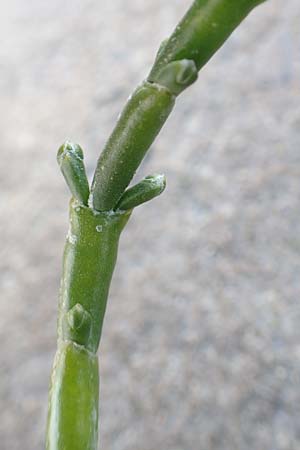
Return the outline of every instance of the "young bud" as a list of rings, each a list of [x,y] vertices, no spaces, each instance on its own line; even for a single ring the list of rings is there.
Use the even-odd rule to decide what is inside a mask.
[[[77,303],[74,307],[67,312],[66,317],[66,322],[67,332],[69,339],[81,345],[87,346],[90,334],[92,321],[90,315],[84,308],[81,304]]]
[[[83,159],[83,152],[81,148],[78,144],[74,144],[68,141],[67,141],[59,148],[57,156],[57,160],[65,179],[68,186],[73,196],[80,202],[87,206],[90,192],[84,164]]]
[[[153,77],[152,81],[156,83],[169,89],[172,94],[177,96],[178,95],[189,86],[197,80],[198,74],[196,65],[194,60],[183,59],[178,61],[174,61],[162,67],[158,73]]]
[[[123,210],[127,210],[132,209],[137,206],[150,200],[161,194],[164,190],[166,186],[166,179],[164,175],[154,174],[156,175],[150,175],[145,178],[140,182],[127,190],[125,192],[122,196],[115,209]]]

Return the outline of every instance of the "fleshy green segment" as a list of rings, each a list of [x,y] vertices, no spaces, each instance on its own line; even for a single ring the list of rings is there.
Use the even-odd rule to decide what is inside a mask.
[[[129,210],[148,201],[149,201],[161,194],[164,190],[166,186],[166,179],[164,175],[149,175],[141,181],[132,187],[125,191],[117,205],[115,209],[118,210]]]
[[[100,211],[107,211],[114,208],[133,177],[144,156],[165,122],[171,111],[175,102],[175,96],[167,89],[161,86],[145,82],[138,87],[128,101],[120,117],[112,134],[99,158],[97,165],[91,190],[91,196],[94,209]]]
[[[186,14],[176,28],[168,40],[163,43],[157,56],[153,67],[148,78],[149,81],[156,82],[157,78],[164,67],[171,62],[186,59],[194,61],[198,71],[199,71],[221,46],[240,23],[250,12],[257,5],[264,2],[266,0],[195,0]]]
[[[117,255],[119,236],[130,216],[131,211],[122,211],[103,213],[98,213],[89,208],[84,206],[77,201],[73,199],[70,206],[70,226],[65,246],[63,262],[63,275],[61,284],[58,329],[59,341],[71,340],[83,346],[92,352],[96,352],[99,344],[109,289]]]
[[[78,201],[87,206],[90,192],[88,180],[86,174],[85,168],[83,160],[83,152],[80,146],[76,144],[67,141],[58,149],[57,160],[58,162],[67,184],[72,194]]]
[[[90,353],[83,347],[71,342],[62,342],[58,349],[55,357],[50,386],[48,420],[46,446],[46,450],[96,450],[98,443],[98,418],[99,386],[98,359],[96,355]]]
[[[47,436],[47,450],[97,450],[99,380],[98,371],[98,360],[96,354],[100,340],[108,293],[117,255],[120,234],[129,219],[131,211],[122,211],[99,213],[84,205],[76,199],[72,199],[70,206],[70,226],[65,246],[63,265],[63,273],[60,294],[58,329],[58,348],[53,367],[49,397],[49,406]]]

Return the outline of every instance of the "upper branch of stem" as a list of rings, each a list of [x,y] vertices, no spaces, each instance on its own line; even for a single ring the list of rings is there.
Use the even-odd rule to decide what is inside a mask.
[[[156,137],[171,111],[175,102],[175,97],[196,80],[197,73],[212,56],[253,8],[266,0],[195,0],[170,37],[162,43],[148,78],[134,93],[129,99],[98,161],[91,189],[92,204],[94,209],[101,211],[107,211],[115,208],[150,146]]]
[[[220,47],[235,29],[254,7],[267,0],[195,0],[190,8],[174,30],[169,39],[165,40],[155,61],[148,78],[149,81],[155,81],[160,70],[172,61],[176,61],[184,59],[193,60],[199,71]]]

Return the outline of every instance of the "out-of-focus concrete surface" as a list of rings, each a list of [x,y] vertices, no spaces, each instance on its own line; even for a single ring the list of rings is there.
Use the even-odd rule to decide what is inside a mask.
[[[101,374],[101,449],[115,450],[300,450],[300,37],[300,0],[273,0],[256,9],[201,73],[199,81],[178,100],[177,107],[142,166],[137,178],[152,172],[165,172],[169,186],[162,197],[136,210],[122,238],[119,259],[111,291],[100,354]],[[159,42],[168,35],[189,4],[189,0],[141,2],[137,0],[71,1],[12,0],[2,3],[0,22],[1,175],[0,212],[1,241],[0,364],[0,450],[37,450],[43,448],[49,374],[55,350],[56,313],[62,251],[67,225],[68,193],[55,161],[57,148],[67,137],[82,144],[85,151],[89,174],[125,100],[150,67]]]

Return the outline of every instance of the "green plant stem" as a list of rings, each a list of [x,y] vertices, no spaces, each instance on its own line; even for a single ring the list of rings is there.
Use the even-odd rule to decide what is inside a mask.
[[[94,188],[92,188],[92,200],[93,206],[96,210],[103,211],[113,209],[131,180],[134,174],[141,162],[146,152],[165,122],[174,105],[175,97],[165,88],[158,88],[148,83],[143,83],[133,94],[124,109],[115,129],[110,137],[100,158],[97,166],[94,178]]]
[[[58,347],[51,377],[47,434],[47,450],[96,450],[98,431],[98,406],[99,386],[98,363],[96,353],[99,345],[109,288],[116,260],[120,234],[127,222],[134,207],[159,195],[165,187],[165,179],[161,176],[148,177],[133,187],[125,191],[139,165],[173,108],[176,97],[196,80],[198,71],[208,60],[249,12],[264,0],[196,0],[169,39],[162,44],[148,78],[136,90],[128,101],[98,161],[90,194],[83,161],[83,154],[80,147],[68,142],[59,149],[58,158],[61,169],[73,196],[70,207],[70,226],[65,247],[60,297],[58,327]]]
[[[158,74],[164,66],[172,61],[187,59],[194,61],[199,71],[222,45],[241,22],[251,11],[257,5],[264,2],[266,0],[196,0],[192,5],[167,41],[157,58],[148,78],[149,81],[155,82]]]
[[[98,420],[99,398],[99,382],[98,359],[97,355],[89,352],[85,347],[77,344],[72,341],[61,341],[58,347],[54,362],[51,379],[50,387],[48,420],[46,446],[47,450],[96,450],[98,443]]]
[[[131,211],[122,211],[106,213],[100,213],[85,206],[77,200],[72,200],[70,206],[70,227],[66,241],[63,262],[63,275],[61,285],[58,324],[58,348],[53,367],[50,390],[47,435],[47,450],[95,450],[97,446],[98,412],[98,364],[96,354],[100,340],[109,287],[116,260],[119,236],[130,216]]]
[[[165,122],[175,103],[175,97],[197,79],[197,72],[212,56],[253,8],[266,0],[196,0],[192,5],[169,39],[163,42],[148,78],[134,93],[129,99],[98,161],[91,190],[93,207],[97,210],[102,211],[113,209],[131,180],[147,151]]]

